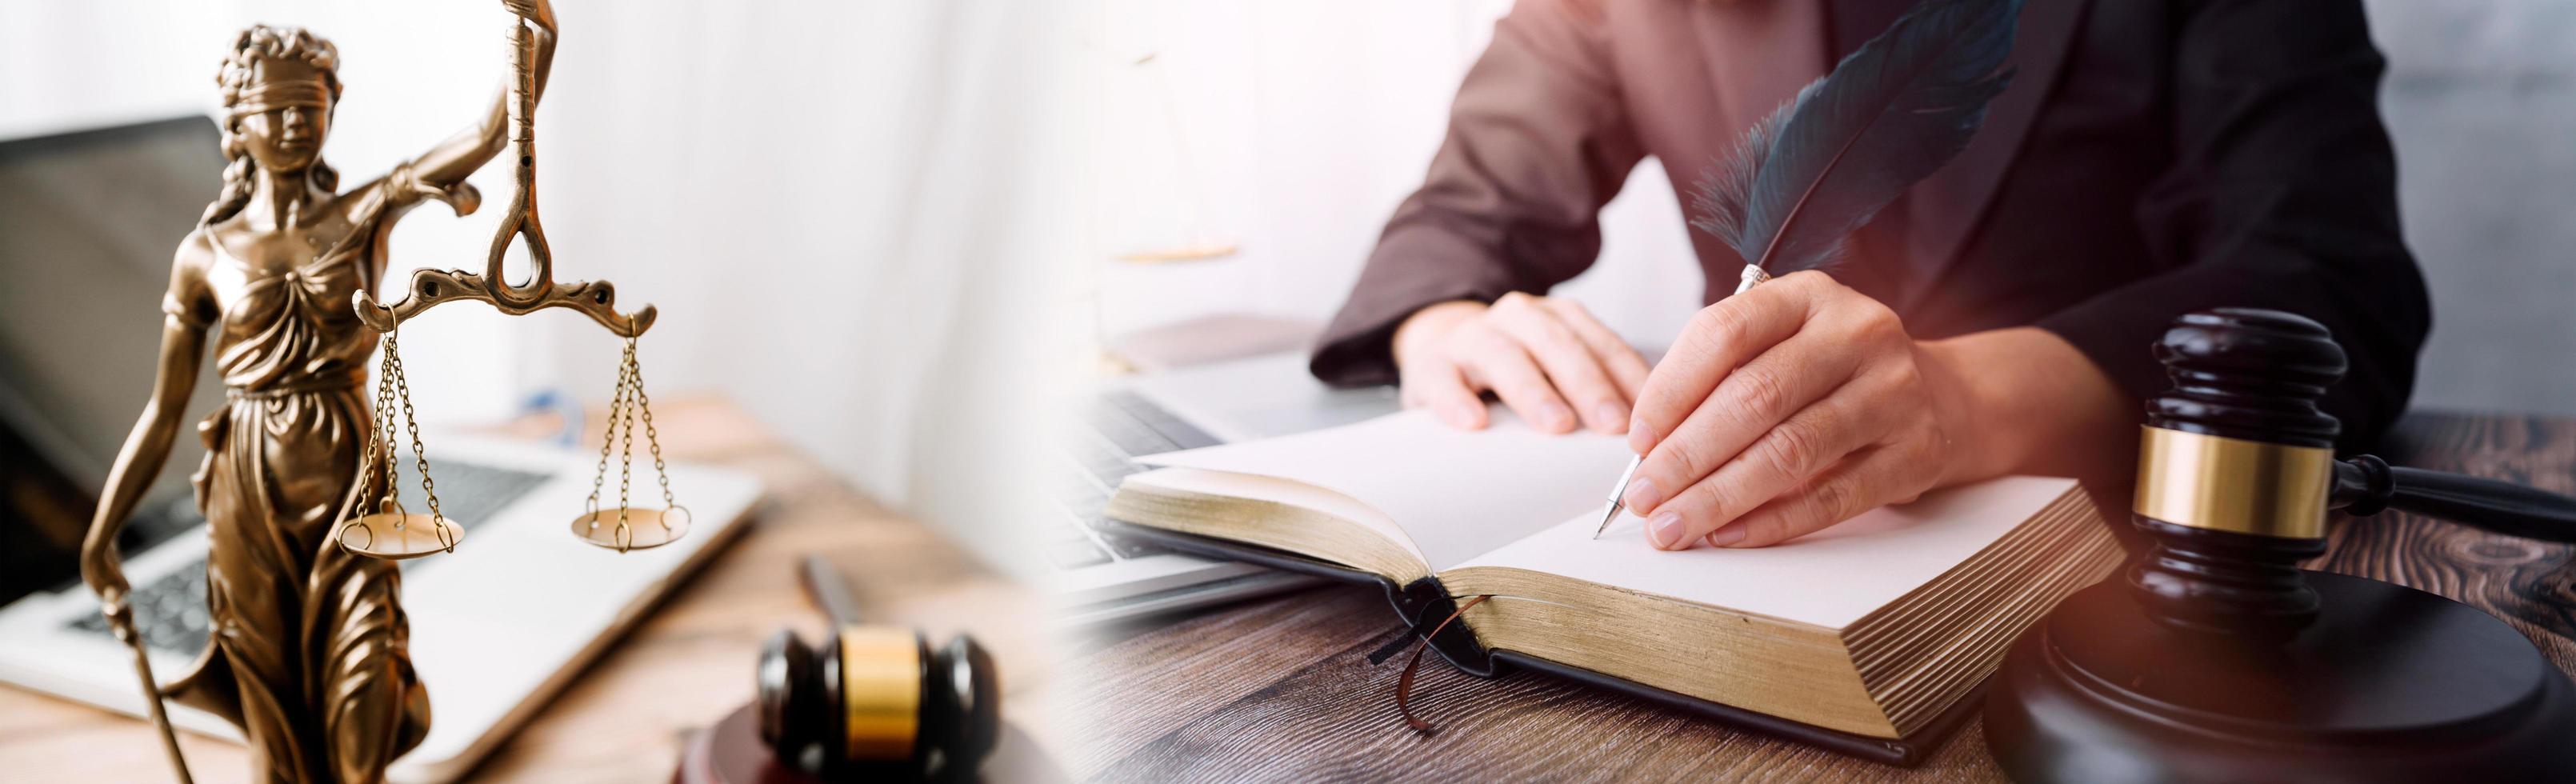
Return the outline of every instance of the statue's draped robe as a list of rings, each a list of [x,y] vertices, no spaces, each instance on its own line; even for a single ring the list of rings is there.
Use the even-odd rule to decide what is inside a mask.
[[[208,232],[215,253],[176,267],[165,310],[176,318],[210,330],[228,403],[198,427],[209,452],[193,481],[212,537],[207,575],[212,637],[204,655],[165,690],[176,701],[225,717],[243,729],[252,752],[255,780],[303,782],[374,782],[391,760],[418,743],[430,724],[428,699],[407,654],[407,619],[398,602],[399,574],[394,563],[350,554],[330,540],[329,531],[351,494],[372,421],[362,390],[376,334],[355,318],[351,294],[372,285],[372,257],[399,206],[379,193],[349,194],[365,203],[349,241],[290,271],[263,271],[235,256]],[[377,497],[390,485],[380,473],[371,484]]]

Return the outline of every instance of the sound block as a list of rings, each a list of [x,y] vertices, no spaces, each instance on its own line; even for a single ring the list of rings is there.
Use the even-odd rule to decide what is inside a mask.
[[[2576,688],[2527,639],[2496,617],[2439,596],[2375,580],[2304,570],[2323,607],[2314,621],[2281,642],[2174,630],[2147,617],[2122,580],[2106,581],[2073,594],[2013,644],[1985,705],[1985,738],[2006,774],[2021,782],[2312,781],[2576,781]]]
[[[760,738],[756,702],[739,708],[689,740],[672,778],[673,784],[829,784],[833,782],[870,782],[914,780],[901,766],[889,764],[837,771],[825,776],[779,762]],[[1065,782],[1066,778],[1034,740],[1017,728],[1006,726],[1000,742],[978,771],[963,771],[956,779],[1046,783]]]
[[[756,703],[738,708],[711,727],[696,734],[688,743],[672,780],[674,784],[823,784],[823,780],[811,774],[778,762],[760,738]]]

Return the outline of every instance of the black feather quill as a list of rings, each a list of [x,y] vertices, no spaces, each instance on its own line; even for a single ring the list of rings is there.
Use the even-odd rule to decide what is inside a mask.
[[[2002,91],[2012,75],[2002,66],[2013,42],[2020,0],[1925,0],[1746,133],[1723,170],[1701,183],[1697,203],[1704,216],[1693,224],[1732,246],[1746,262],[1773,276],[1822,267],[1837,259],[1847,237],[1908,188],[1962,152],[1984,119],[1988,102]]]

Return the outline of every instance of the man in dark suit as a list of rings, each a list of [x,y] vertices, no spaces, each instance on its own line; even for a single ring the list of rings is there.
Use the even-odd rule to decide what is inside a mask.
[[[1644,157],[1657,158],[1678,190],[1692,188],[1746,128],[1903,13],[1909,0],[1520,0],[1460,89],[1446,138],[1421,189],[1400,206],[1312,361],[1316,376],[1340,385],[1401,382],[1404,399],[1464,428],[1485,426],[1484,391],[1542,430],[1624,432],[1645,460],[1625,499],[1657,547],[1766,546],[1942,486],[2019,472],[2080,476],[2105,501],[2125,498],[2134,468],[2139,401],[2167,385],[2147,348],[2178,313],[2219,305],[2299,312],[2330,327],[2352,366],[2324,407],[2343,422],[2345,447],[2369,443],[2404,409],[2430,314],[2421,279],[2398,231],[2393,153],[2376,109],[2383,66],[2355,0],[2027,0],[2010,64],[2018,71],[1970,147],[1855,236],[1850,260],[1826,274],[1794,273],[1728,299],[1744,261],[1711,237],[1693,233],[1708,302],[1655,368],[1578,306],[1543,294],[1591,264],[1600,246],[1595,214]]]

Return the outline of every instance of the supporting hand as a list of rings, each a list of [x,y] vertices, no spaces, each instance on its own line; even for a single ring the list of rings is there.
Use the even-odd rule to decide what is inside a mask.
[[[1602,433],[1618,433],[1628,426],[1629,403],[1645,383],[1649,369],[1643,357],[1576,302],[1514,292],[1488,306],[1467,300],[1430,305],[1407,318],[1395,333],[1393,351],[1398,366],[1403,399],[1407,407],[1430,407],[1446,423],[1471,430],[1487,425],[1487,413],[1479,393],[1490,390],[1521,417],[1547,433],[1571,432],[1579,421]]]

